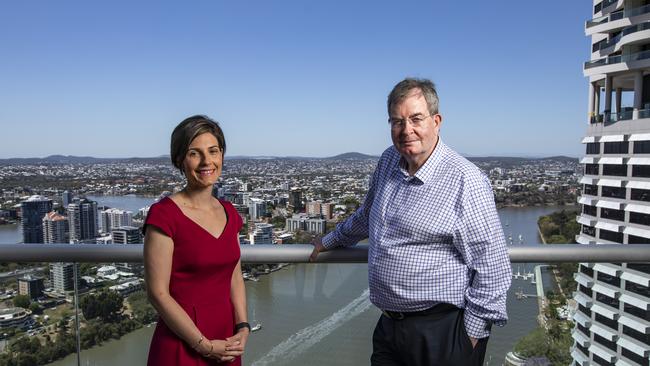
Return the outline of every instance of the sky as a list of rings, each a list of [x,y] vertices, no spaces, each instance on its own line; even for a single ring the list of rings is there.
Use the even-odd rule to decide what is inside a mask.
[[[450,147],[467,156],[579,156],[585,153],[580,141],[587,128],[588,84],[581,67],[590,55],[590,42],[583,29],[590,16],[592,1],[565,1],[549,3],[510,0],[490,1],[245,1],[1,1],[0,12],[0,158],[43,157],[55,154],[102,157],[146,157],[168,155],[171,130],[185,117],[202,113],[218,121],[225,131],[229,155],[326,157],[352,151],[378,155],[391,144],[385,100],[392,87],[406,76],[428,78],[436,82],[443,119],[441,137]]]

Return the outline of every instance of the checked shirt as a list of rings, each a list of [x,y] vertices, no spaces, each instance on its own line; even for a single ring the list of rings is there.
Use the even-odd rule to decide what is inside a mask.
[[[487,177],[475,166],[448,147],[439,139],[434,151],[425,163],[413,176],[409,175],[397,150],[392,145],[383,153],[374,172],[365,201],[357,211],[322,240],[324,246],[328,249],[353,245],[369,237],[368,276],[371,302],[381,310],[411,312],[427,309],[438,303],[449,303],[465,310],[465,329],[472,338],[489,337],[491,324],[504,325],[506,321],[506,294],[511,282],[511,269],[505,240],[495,206],[493,193]]]

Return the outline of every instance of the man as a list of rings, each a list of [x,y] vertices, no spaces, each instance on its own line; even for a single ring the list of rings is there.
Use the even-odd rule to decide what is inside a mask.
[[[506,293],[511,283],[511,270],[504,236],[497,214],[490,182],[478,168],[445,145],[438,136],[443,117],[438,112],[438,99],[434,84],[428,80],[407,78],[396,85],[388,97],[389,122],[393,144],[381,155],[364,203],[357,211],[321,240],[315,239],[312,260],[322,251],[353,245],[367,237],[370,243],[368,258],[370,301],[383,311],[373,334],[372,365],[481,365],[483,361],[492,324],[503,326],[506,321]]]

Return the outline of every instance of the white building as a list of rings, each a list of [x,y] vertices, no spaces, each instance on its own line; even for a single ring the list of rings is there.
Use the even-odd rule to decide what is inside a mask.
[[[650,22],[650,6],[639,0],[593,0],[593,18],[585,23],[586,36],[591,36],[591,60],[584,64],[584,75],[589,79],[589,115],[586,134],[582,141],[587,151],[581,161],[584,165],[583,190],[579,202],[583,209],[577,221],[582,225],[581,232],[576,239],[581,244],[613,244],[632,245],[650,242],[650,144]],[[574,297],[578,304],[578,310],[573,317],[577,327],[573,330],[574,346],[571,351],[575,365],[647,365],[650,352],[650,264],[614,263],[581,263],[576,278],[578,289]]]
[[[255,229],[250,235],[250,240],[251,244],[273,244],[273,225],[265,223],[255,223]]]
[[[66,217],[59,214],[53,211],[46,214],[43,219],[42,222],[43,227],[44,243],[56,243],[60,244],[64,243],[68,243],[69,239],[69,225],[68,221]]]
[[[104,233],[110,233],[112,229],[121,227],[126,226],[133,226],[133,213],[130,211],[121,210],[116,208],[111,208],[105,210],[101,212],[101,231]]]
[[[251,220],[255,221],[266,215],[267,211],[266,210],[266,203],[264,200],[257,198],[250,198],[249,211],[249,213]]]

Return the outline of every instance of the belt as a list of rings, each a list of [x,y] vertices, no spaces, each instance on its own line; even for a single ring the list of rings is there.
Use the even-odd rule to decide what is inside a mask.
[[[445,313],[454,310],[459,309],[455,306],[450,304],[444,303],[439,303],[432,307],[424,310],[411,312],[402,312],[382,310],[382,313],[389,318],[393,320],[402,320],[408,317],[426,316],[436,314]]]

